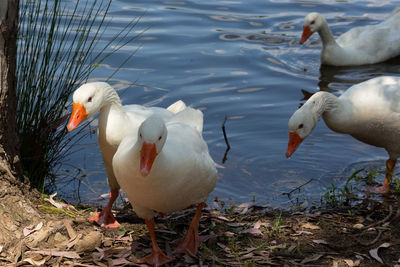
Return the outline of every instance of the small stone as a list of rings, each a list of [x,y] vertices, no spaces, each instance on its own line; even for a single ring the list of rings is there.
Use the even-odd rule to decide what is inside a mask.
[[[361,229],[365,226],[363,224],[359,223],[356,224],[352,226],[354,227],[352,228],[357,229]]]
[[[63,235],[61,233],[57,232],[54,237],[54,241],[59,243],[67,240],[67,238]]]
[[[77,252],[92,251],[97,247],[99,247],[101,243],[102,236],[100,232],[96,231],[91,231],[90,233],[85,236],[84,237],[84,238],[80,240],[76,243],[75,248]]]

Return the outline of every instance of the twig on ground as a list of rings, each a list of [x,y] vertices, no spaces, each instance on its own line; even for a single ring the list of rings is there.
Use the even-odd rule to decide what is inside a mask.
[[[367,226],[365,226],[361,229],[368,229],[375,226],[382,224],[389,220],[393,213],[393,210],[392,205],[389,205],[389,214],[383,219],[379,221],[373,223]]]
[[[306,185],[312,181],[313,180],[315,179],[313,178],[312,178],[305,183],[295,188],[288,192],[282,193],[282,195],[287,195],[290,200],[290,195],[295,191],[300,189],[302,187]]]
[[[359,240],[357,240],[358,243],[364,246],[368,246],[372,245],[377,242],[380,238],[383,232],[382,230],[379,230],[377,236],[372,241],[366,242],[362,242]]]

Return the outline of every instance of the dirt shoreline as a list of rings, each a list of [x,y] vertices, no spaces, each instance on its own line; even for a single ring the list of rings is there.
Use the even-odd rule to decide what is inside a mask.
[[[199,228],[201,243],[198,255],[173,255],[173,251],[179,240],[185,233],[194,213],[194,208],[170,214],[163,218],[156,217],[156,234],[158,243],[161,249],[176,260],[165,266],[385,266],[400,266],[400,211],[398,201],[393,197],[390,201],[381,202],[365,200],[350,208],[346,207],[326,209],[321,207],[306,211],[286,211],[246,204],[230,207],[224,210],[207,208],[203,210]],[[91,223],[86,219],[94,212],[92,207],[75,210],[72,206],[57,202],[51,204],[48,200],[40,199],[35,202],[40,213],[39,224],[22,228],[22,238],[17,242],[11,239],[9,244],[0,247],[0,266],[144,266],[135,263],[135,260],[149,253],[151,248],[150,240],[145,224],[129,207],[117,211],[116,216],[121,224],[120,229],[105,229]]]

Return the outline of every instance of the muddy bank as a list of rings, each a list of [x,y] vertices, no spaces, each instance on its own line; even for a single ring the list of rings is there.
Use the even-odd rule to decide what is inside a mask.
[[[223,209],[216,203],[215,208],[204,208],[199,227],[201,243],[198,255],[173,254],[174,248],[183,236],[195,212],[195,208],[156,218],[156,234],[159,245],[164,252],[176,259],[169,266],[187,266],[191,265],[222,266],[291,266],[295,265],[312,266],[380,266],[384,264],[392,266],[400,265],[400,213],[397,199],[392,199],[384,203],[370,200],[365,200],[350,209],[345,207],[332,209],[316,208],[306,211],[290,211],[274,210],[270,208],[244,204]],[[93,212],[94,208],[76,209],[70,205],[47,199],[36,199],[35,203],[39,211],[35,224],[19,229],[21,238],[2,245],[0,249],[0,266],[119,266],[136,265],[135,260],[149,253],[151,249],[150,237],[143,221],[128,207],[115,211],[121,227],[117,229],[105,229],[91,223],[87,219]]]

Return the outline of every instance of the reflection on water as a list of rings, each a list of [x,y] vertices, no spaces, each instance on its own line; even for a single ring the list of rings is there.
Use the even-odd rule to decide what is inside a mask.
[[[313,132],[290,159],[286,159],[285,154],[288,138],[287,122],[292,113],[304,102],[302,90],[314,93],[319,90],[331,91],[338,95],[352,85],[380,75],[399,75],[400,69],[399,58],[380,64],[358,67],[340,68],[321,66],[319,59],[321,44],[318,36],[314,36],[304,45],[299,44],[304,18],[308,12],[318,11],[326,17],[335,36],[353,27],[377,22],[387,16],[396,6],[396,1],[389,1],[380,6],[380,1],[266,1],[262,0],[240,1],[203,1],[193,0],[177,2],[148,0],[144,1],[114,0],[110,12],[111,30],[117,31],[133,18],[142,15],[137,30],[149,28],[137,43],[132,44],[109,57],[91,76],[96,80],[105,80],[137,46],[142,47],[114,77],[113,86],[118,87],[123,103],[128,104],[133,103],[165,107],[179,99],[194,107],[203,109],[205,122],[203,135],[209,146],[210,153],[217,163],[221,164],[226,148],[222,130],[222,124],[226,115],[226,132],[231,148],[223,167],[219,169],[219,182],[210,199],[216,197],[237,202],[246,202],[255,199],[260,204],[286,206],[292,204],[286,195],[282,195],[312,179],[310,183],[302,187],[301,194],[310,203],[319,198],[333,181],[339,185],[349,174],[349,165],[364,168],[371,166],[382,166],[381,161],[387,157],[385,150],[365,145],[349,136],[333,133],[321,121]],[[90,134],[82,143],[84,148],[67,163],[69,172],[74,173],[80,167],[81,181],[79,190],[82,202],[94,201],[98,195],[108,191],[96,135]],[[76,194],[77,183],[59,185],[64,189],[65,197],[73,199]],[[110,38],[112,32],[103,37]]]
[[[325,91],[340,90],[344,90],[353,85],[381,75],[395,75],[400,73],[400,57],[396,57],[386,62],[372,65],[357,66],[345,67],[338,67],[322,65],[320,69],[319,86],[320,90]]]

